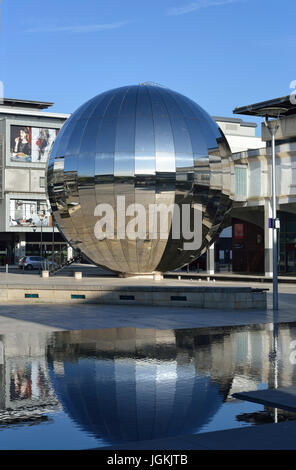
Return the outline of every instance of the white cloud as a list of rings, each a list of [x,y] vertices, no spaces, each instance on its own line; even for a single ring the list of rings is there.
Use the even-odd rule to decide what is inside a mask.
[[[170,8],[167,12],[167,15],[172,16],[176,16],[185,14],[193,12],[202,9],[202,8],[206,8],[214,6],[219,6],[233,3],[237,3],[242,1],[244,0],[198,0],[198,1],[179,7],[174,7]]]
[[[71,33],[85,33],[98,32],[108,30],[117,29],[121,27],[126,25],[129,21],[125,21],[121,22],[117,22],[106,24],[83,25],[75,26],[71,26],[49,27],[45,27],[31,28],[26,30],[25,32],[30,33],[43,33],[41,32],[52,33],[66,32]]]

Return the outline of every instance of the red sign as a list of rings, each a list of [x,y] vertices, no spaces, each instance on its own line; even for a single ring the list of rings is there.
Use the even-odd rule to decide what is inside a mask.
[[[243,239],[244,237],[244,224],[234,224],[234,238],[237,239]]]

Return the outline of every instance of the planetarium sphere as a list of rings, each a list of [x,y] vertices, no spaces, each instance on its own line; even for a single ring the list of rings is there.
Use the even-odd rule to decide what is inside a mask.
[[[101,93],[88,101],[75,111],[65,123],[59,133],[51,151],[47,173],[47,187],[54,220],[71,246],[80,250],[94,263],[117,272],[130,274],[164,272],[178,268],[198,258],[219,235],[226,217],[232,206],[230,187],[230,162],[231,152],[223,133],[214,120],[197,104],[188,98],[167,88],[148,83],[126,86]],[[199,244],[193,238],[199,229]],[[166,218],[158,208],[167,209]]]

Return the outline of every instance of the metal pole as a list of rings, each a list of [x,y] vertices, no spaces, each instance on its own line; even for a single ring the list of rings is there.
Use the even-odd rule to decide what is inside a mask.
[[[268,114],[265,118],[265,123],[271,135],[272,139],[272,203],[272,218],[271,222],[272,236],[273,272],[273,309],[278,311],[278,275],[277,264],[278,260],[277,247],[277,229],[276,222],[277,218],[276,203],[276,163],[275,140],[275,136],[277,131],[279,127],[279,114],[276,120],[268,121]]]
[[[277,216],[276,209],[276,168],[275,145],[275,136],[278,126],[276,125],[271,129],[272,137],[272,216],[273,222],[272,220],[273,240],[273,309],[278,311],[278,283],[277,262],[277,235],[276,220]]]
[[[54,268],[54,260],[55,262],[54,255],[54,220],[52,215],[52,271]]]
[[[42,218],[40,218],[41,228],[41,236],[40,251],[40,255],[42,258],[43,252],[43,247],[42,232],[42,224],[43,226],[42,222],[43,222]]]

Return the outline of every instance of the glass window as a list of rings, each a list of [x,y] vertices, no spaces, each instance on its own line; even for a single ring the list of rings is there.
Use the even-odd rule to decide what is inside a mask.
[[[235,168],[235,195],[241,197],[247,197],[247,167],[237,166]]]

